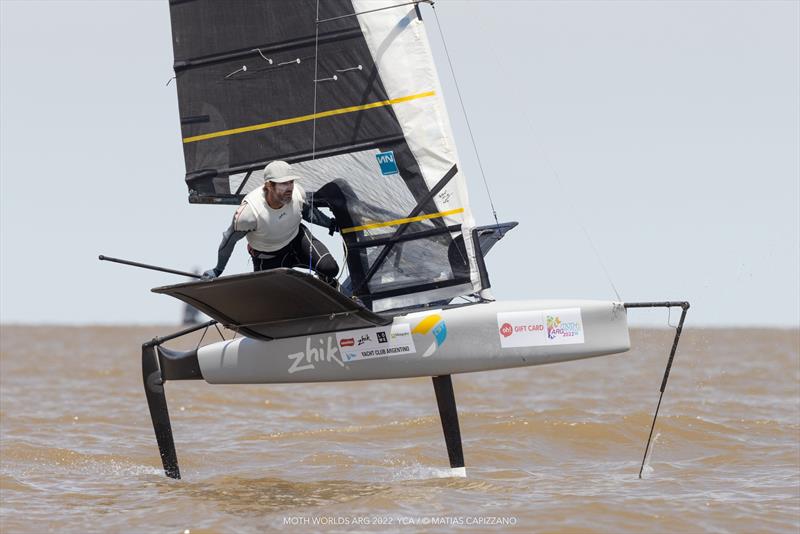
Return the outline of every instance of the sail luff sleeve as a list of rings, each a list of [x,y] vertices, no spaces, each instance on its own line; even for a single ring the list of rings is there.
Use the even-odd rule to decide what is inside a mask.
[[[407,106],[397,107],[395,111],[411,151],[418,163],[426,184],[430,189],[454,165],[458,165],[459,159],[438,76],[423,23],[414,7],[401,7],[358,17],[368,45],[373,54],[384,85],[390,96],[426,88],[436,93],[433,98],[414,102]],[[438,211],[445,212],[457,207],[465,210],[456,217],[444,217],[443,224],[461,223],[462,229],[463,249],[468,258],[472,291],[481,290],[477,263],[471,243],[471,230],[475,225],[470,206],[464,174],[460,171],[434,199]],[[369,0],[353,0],[355,12],[402,3],[402,0],[387,0],[380,2]]]

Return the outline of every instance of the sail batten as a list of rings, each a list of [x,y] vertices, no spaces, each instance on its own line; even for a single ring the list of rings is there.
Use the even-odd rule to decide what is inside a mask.
[[[391,106],[422,98],[430,97],[435,95],[435,91],[428,91],[417,94],[404,96],[392,99],[319,112],[292,118],[288,118],[270,122],[241,127],[223,131],[197,135],[192,137],[188,137],[183,139],[184,144],[237,134],[261,130],[320,119],[348,113],[353,113],[386,106]]]
[[[340,232],[344,234],[377,228],[405,225],[409,223],[445,217],[461,213],[465,210],[462,208],[457,208],[452,210],[412,217],[408,217],[389,221],[371,223],[360,226],[346,228],[342,228]]]
[[[263,58],[264,54],[272,54],[305,48],[313,46],[315,42],[322,44],[354,38],[360,36],[360,29],[346,29],[321,33],[318,39],[313,35],[278,43],[257,44],[251,48],[236,50],[226,51],[204,56],[181,59],[175,59],[173,67],[176,72],[196,67],[234,60]]]

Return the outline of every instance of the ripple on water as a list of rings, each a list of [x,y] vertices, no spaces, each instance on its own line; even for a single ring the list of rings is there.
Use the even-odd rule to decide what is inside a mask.
[[[164,478],[141,386],[140,343],[170,328],[32,328],[2,326],[0,389],[0,490],[2,494],[0,528],[3,532],[82,531],[145,531],[157,527],[168,532],[228,531],[259,532],[269,529],[307,532],[309,527],[283,525],[285,517],[349,517],[356,514],[392,517],[515,516],[521,532],[797,532],[800,528],[800,387],[798,334],[794,331],[686,330],[657,424],[655,438],[642,481],[637,476],[671,336],[669,331],[634,331],[634,350],[623,356],[508,371],[454,377],[468,477],[452,477],[430,380],[423,379],[299,386],[213,386],[199,382],[167,384],[173,430],[184,479],[178,481]],[[409,532],[396,524],[366,531]],[[351,532],[357,528],[333,527],[326,531]]]

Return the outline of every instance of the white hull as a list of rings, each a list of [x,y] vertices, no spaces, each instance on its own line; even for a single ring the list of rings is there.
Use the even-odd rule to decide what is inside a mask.
[[[546,364],[624,352],[630,349],[626,310],[622,303],[606,301],[565,300],[484,303],[442,310],[429,310],[395,317],[393,324],[388,326],[266,341],[244,338],[207,345],[198,350],[198,361],[203,378],[210,383],[288,383],[363,380],[445,375]]]

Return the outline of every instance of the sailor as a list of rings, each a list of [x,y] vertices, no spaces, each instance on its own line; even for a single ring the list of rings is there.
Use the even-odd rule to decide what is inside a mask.
[[[263,171],[264,183],[263,188],[258,188],[246,195],[233,217],[232,223],[224,233],[218,251],[218,261],[215,267],[202,273],[203,279],[212,279],[221,275],[237,242],[245,236],[248,242],[248,251],[251,255],[255,272],[282,267],[309,267],[314,270],[323,281],[337,288],[338,264],[323,244],[315,238],[300,220],[304,220],[328,228],[330,235],[339,230],[336,220],[327,216],[307,202],[304,190],[295,182],[302,178],[295,174],[290,164],[283,161],[272,161]]]

